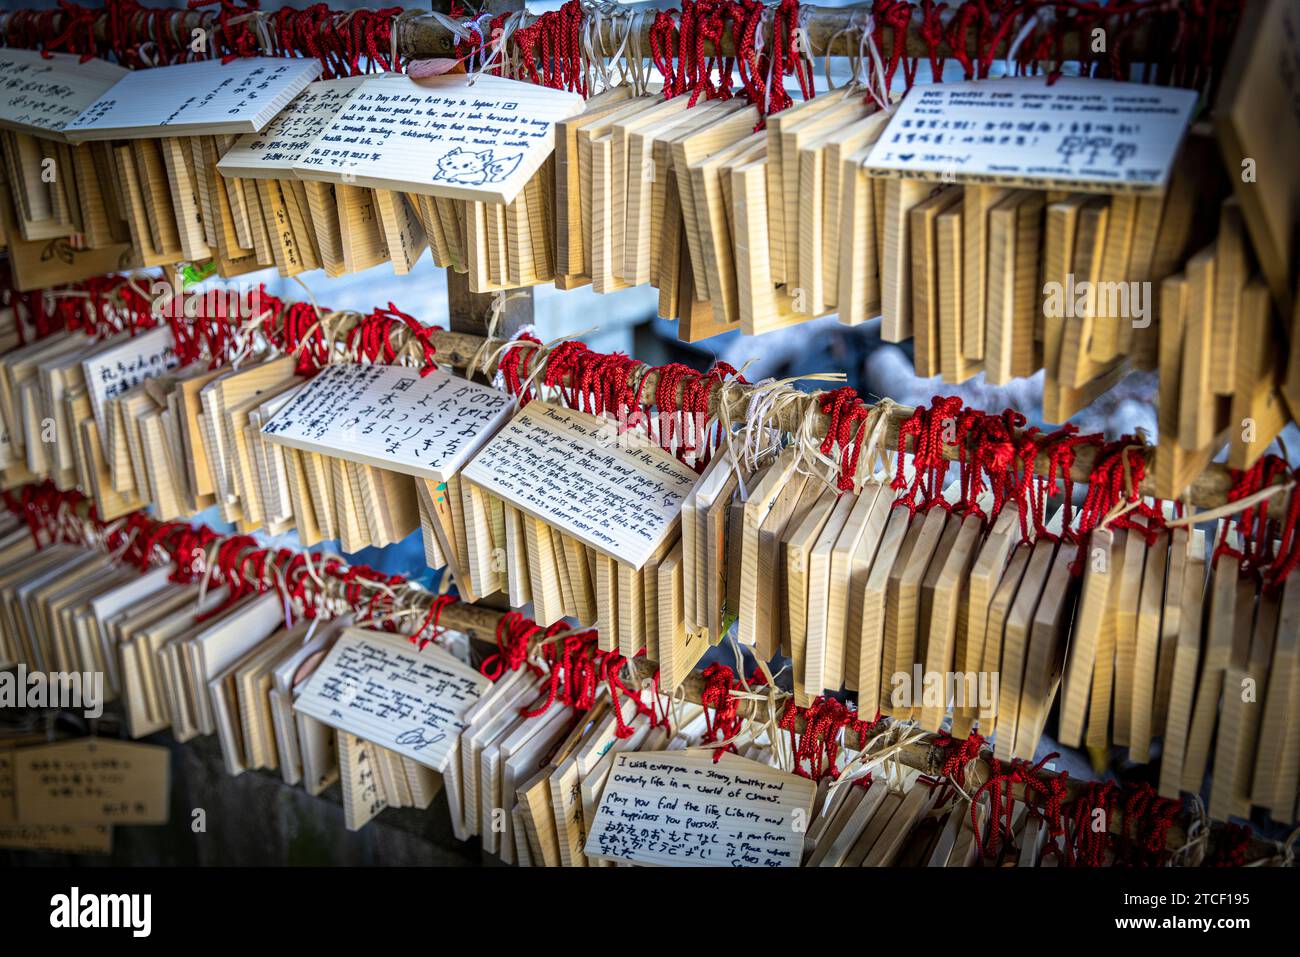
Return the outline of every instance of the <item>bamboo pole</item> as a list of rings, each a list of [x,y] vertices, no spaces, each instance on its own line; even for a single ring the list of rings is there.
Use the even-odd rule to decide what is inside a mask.
[[[1221,463],[1211,463],[1191,484],[1181,500],[1199,509],[1206,510],[1224,506],[1233,483],[1229,469]],[[484,346],[485,338],[471,334],[439,331],[429,336],[440,360],[464,371]],[[716,417],[725,413],[733,421],[745,421],[754,389],[750,387],[734,386],[725,391],[716,385],[710,393],[709,412]],[[787,433],[797,430],[817,398],[810,395],[805,401],[784,407],[774,423]],[[1071,481],[1086,484],[1095,464],[1096,450],[1089,446],[1079,446],[1071,472]],[[898,450],[898,427],[914,412],[912,408],[895,405],[891,410],[884,444],[891,450]],[[1160,447],[1152,445],[1147,454],[1147,472],[1139,490],[1143,495],[1154,496],[1155,461]],[[1276,518],[1285,517],[1288,493],[1277,493],[1269,503],[1269,514]],[[650,405],[659,376],[651,367],[641,364],[646,369],[643,393]],[[817,438],[825,437],[830,418],[817,411],[814,433]],[[1035,464],[1035,474],[1046,475],[1051,462],[1047,453],[1039,454]],[[958,460],[958,448],[952,445],[944,445],[944,456],[951,461]],[[490,375],[496,372],[494,361],[488,370]],[[502,345],[502,340],[492,340],[493,346]],[[397,335],[406,335],[404,328]]]
[[[873,4],[860,4],[846,7],[802,6],[801,12],[811,54],[817,56],[857,56],[859,52],[858,32]],[[404,59],[447,57],[453,52],[456,39],[443,23],[430,16],[409,16],[397,20],[397,48]],[[657,8],[652,4],[630,4],[628,12],[602,18],[594,46],[612,55],[621,45],[628,30],[628,17],[638,17],[635,25],[647,55],[649,31]],[[218,29],[217,16],[210,11],[179,11],[172,22],[177,35],[187,37],[196,29],[211,31]],[[1145,23],[1124,35],[1127,52],[1140,61],[1154,43],[1149,29]],[[914,17],[907,30],[904,55],[910,58],[927,58],[931,52]],[[1077,31],[1068,31],[1062,38],[1061,55],[1064,60],[1078,59],[1082,40]],[[726,31],[719,46],[706,39],[703,49],[706,55],[734,55],[733,35]],[[102,14],[94,21],[94,34],[100,45],[109,42],[107,17]],[[879,52],[887,59],[892,56],[895,41],[892,29],[883,30]],[[978,30],[968,30],[967,55],[975,59],[981,51]],[[67,14],[59,13],[53,19],[52,35],[62,34],[67,26]],[[953,57],[953,50],[946,38],[937,45],[936,54],[941,60]],[[994,56],[1004,58],[1013,39],[1011,35],[1001,37]],[[249,13],[247,19],[271,22],[274,10]],[[337,30],[334,24],[325,23],[317,30],[318,38],[327,38]],[[339,11],[340,17],[350,11]]]

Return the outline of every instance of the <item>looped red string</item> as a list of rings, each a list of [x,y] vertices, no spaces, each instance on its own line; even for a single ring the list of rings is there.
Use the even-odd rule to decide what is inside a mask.
[[[797,708],[793,700],[789,700],[777,727],[790,733],[794,761],[794,773],[817,781],[825,776],[838,777],[839,771],[836,762],[839,751],[839,737],[845,729],[855,731],[861,740],[871,735],[884,720],[878,713],[871,722],[860,718],[854,708],[834,698],[820,696],[806,709]],[[804,722],[803,733],[795,733],[801,716]]]
[[[851,387],[845,386],[822,394],[819,398],[819,410],[830,419],[825,436],[819,448],[823,455],[830,456],[837,445],[842,451],[837,486],[840,491],[851,491],[854,486],[854,480],[864,438],[863,431],[869,412],[868,407]]]
[[[1128,863],[1135,866],[1162,867],[1170,855],[1167,847],[1168,833],[1174,824],[1176,816],[1181,809],[1181,801],[1160,796],[1148,782],[1140,782],[1132,794],[1125,800],[1124,819],[1126,842],[1125,855]]]
[[[559,10],[545,12],[530,24],[516,29],[510,39],[521,58],[530,81],[537,84],[587,95],[586,82],[582,66],[581,32],[584,13],[579,0],[567,0]]]
[[[939,50],[945,39],[944,24],[942,14],[948,7],[948,3],[936,3],[936,0],[921,0],[922,19],[918,27],[918,33],[927,47],[927,53],[931,68],[931,78],[934,83],[942,80],[944,58],[939,56]]]
[[[370,315],[362,319],[349,331],[346,341],[347,350],[358,358],[373,363],[392,364],[399,353],[393,342],[392,333],[394,329],[405,326],[413,340],[420,346],[422,357],[419,375],[424,378],[436,368],[436,349],[431,338],[441,327],[424,325],[389,302],[386,309],[375,308]]]
[[[874,23],[874,38],[877,48],[882,51],[886,50],[885,37],[886,28],[892,32],[888,57],[883,69],[886,92],[892,92],[894,80],[898,67],[902,62],[906,89],[910,87],[915,68],[914,63],[910,68],[905,57],[908,31],[914,9],[908,0],[876,0],[872,8]]]
[[[656,14],[649,31],[648,38],[652,62],[663,77],[662,93],[665,99],[670,99],[685,91],[683,81],[678,71],[674,47],[679,28],[673,14],[681,15],[678,11],[666,10],[659,10]]]
[[[218,15],[219,33],[223,48],[222,63],[228,63],[237,58],[255,57],[261,54],[260,45],[253,27],[253,18],[244,19],[240,22],[231,22],[257,12],[260,8],[260,0],[250,0],[244,5],[232,0],[188,0],[187,9],[196,10],[215,5],[219,7]]]
[[[417,646],[418,650],[423,651],[426,646],[436,640],[439,634],[439,623],[442,612],[448,605],[457,603],[458,599],[454,595],[446,594],[435,597],[425,617],[417,631],[407,639]],[[426,630],[430,636],[425,637]]]
[[[97,11],[65,0],[59,0],[58,9],[65,17],[62,31],[47,41],[42,51],[43,57],[49,57],[51,51],[61,51],[80,55],[80,62],[84,63],[93,58],[96,52],[94,29],[97,18]]]
[[[907,420],[900,424],[898,432],[898,449],[900,453],[907,451],[907,439],[911,437],[914,475],[910,486],[905,477],[905,464],[902,454],[898,456],[896,474],[891,486],[896,491],[906,490],[893,504],[907,507],[911,516],[935,506],[948,507],[942,496],[948,465],[944,452],[944,432],[950,429],[955,439],[957,422],[962,406],[961,398],[934,396],[929,408],[917,406]]]
[[[1070,839],[1065,842],[1065,858],[1067,863],[1074,866],[1097,867],[1105,866],[1107,853],[1114,843],[1109,829],[1118,808],[1120,790],[1114,781],[1101,782],[1089,782],[1080,797],[1073,803]]]
[[[960,787],[965,788],[965,776],[967,767],[971,762],[979,757],[986,742],[978,732],[972,732],[967,738],[961,739],[953,737],[949,732],[939,732],[930,743],[943,753],[939,774]]]
[[[1275,455],[1266,455],[1257,460],[1248,470],[1231,470],[1232,484],[1226,496],[1228,503],[1239,502],[1289,477],[1298,483],[1290,493],[1285,518],[1280,522],[1269,518],[1269,498],[1243,509],[1232,522],[1225,523],[1212,559],[1217,563],[1219,556],[1226,554],[1241,561],[1241,571],[1255,575],[1266,589],[1274,591],[1281,586],[1300,561],[1300,534],[1297,529],[1300,518],[1300,470],[1293,471],[1286,461]],[[1241,548],[1232,547],[1228,532],[1234,525],[1241,540]]]
[[[507,672],[516,671],[527,662],[528,641],[532,634],[539,630],[539,626],[529,621],[518,612],[509,611],[499,620],[496,629],[497,652],[485,658],[480,667],[480,673],[496,682]]]
[[[1243,867],[1246,862],[1252,832],[1249,827],[1232,823],[1227,823],[1214,843],[1213,849],[1206,859],[1204,866],[1213,867]]]
[[[1024,783],[1027,807],[1033,815],[1045,821],[1050,842],[1054,846],[1057,838],[1066,834],[1065,814],[1063,806],[1068,796],[1068,771],[1062,771],[1049,777],[1039,773],[1045,764],[1060,755],[1053,751],[1034,766],[1033,773],[1027,775]]]
[[[509,392],[518,398],[520,407],[528,404],[532,397],[531,387],[526,390],[524,384],[530,376],[533,357],[537,350],[533,348],[523,348],[515,346],[505,349],[498,360],[497,367]],[[540,346],[542,341],[531,334],[523,333],[515,341],[533,343]]]
[[[734,671],[724,664],[714,663],[706,668],[703,674],[704,686],[701,692],[701,703],[704,708],[705,732],[701,739],[704,744],[725,741],[739,735],[743,723],[738,711],[738,700],[731,695],[736,685]],[[732,742],[713,751],[715,764],[727,751],[736,753],[736,745]]]
[[[986,522],[997,517],[1008,499],[1014,499],[1015,476],[1013,469],[1016,458],[1015,433],[1026,424],[1024,415],[1009,409],[998,415],[966,408],[959,414],[956,429],[961,495],[958,510],[960,514],[975,514]],[[987,487],[993,496],[987,514],[978,504]]]
[[[1090,473],[1088,492],[1079,514],[1078,528],[1082,534],[1096,527],[1119,502],[1136,503],[1129,511],[1110,522],[1114,527],[1128,529],[1143,535],[1149,544],[1153,544],[1158,533],[1164,526],[1163,514],[1158,506],[1141,501],[1140,487],[1145,477],[1147,465],[1144,447],[1129,435],[1114,442],[1101,444]],[[1126,489],[1126,472],[1131,483],[1131,495]]]

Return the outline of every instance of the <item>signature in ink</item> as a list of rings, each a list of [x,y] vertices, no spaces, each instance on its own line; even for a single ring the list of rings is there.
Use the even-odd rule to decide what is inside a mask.
[[[413,750],[419,751],[429,746],[440,742],[445,739],[445,734],[441,732],[429,736],[424,728],[413,728],[401,733],[396,739],[397,744],[409,747]]]

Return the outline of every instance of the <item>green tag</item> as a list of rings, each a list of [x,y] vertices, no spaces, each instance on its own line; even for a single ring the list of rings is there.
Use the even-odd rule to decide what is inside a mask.
[[[215,274],[217,268],[214,261],[209,260],[206,264],[188,264],[183,267],[182,271],[183,287],[188,287],[198,283]]]

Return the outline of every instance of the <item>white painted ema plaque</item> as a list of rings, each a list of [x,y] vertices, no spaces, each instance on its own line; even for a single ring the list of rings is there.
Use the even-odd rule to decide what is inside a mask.
[[[435,368],[422,377],[418,369],[399,366],[335,363],[313,377],[261,430],[269,442],[409,475],[445,482],[457,473],[468,458],[507,420],[514,402],[508,394]]]
[[[623,752],[616,756],[584,847],[587,857],[646,865],[729,867],[797,867],[800,863],[804,839],[817,787],[814,781],[726,752],[716,762],[711,750],[661,752]]]
[[[219,60],[197,61],[130,72],[63,128],[70,142],[249,133],[261,130],[322,71],[317,60],[260,57],[235,60],[225,65]]]
[[[1021,77],[913,86],[862,165],[873,174],[923,180],[995,184],[1104,193],[1163,191],[1197,101],[1196,91],[1129,82],[1063,77],[1050,87],[1044,77]]]
[[[356,628],[345,629],[292,705],[294,709],[338,730],[348,732],[442,773],[465,727],[464,714],[491,686],[491,681],[435,644],[418,650],[406,637]]]
[[[319,134],[293,167],[299,178],[502,204],[512,202],[554,149],[554,124],[582,112],[585,102],[580,95],[501,77],[455,75],[416,80],[402,74],[368,76],[325,130]]]
[[[126,69],[103,60],[93,59],[82,64],[78,55],[58,53],[43,57],[41,52],[17,49],[0,49],[0,127],[64,142],[63,129],[123,77],[130,72]]]
[[[621,437],[613,421],[534,400],[518,412],[464,469],[463,477],[503,500],[614,559],[640,570],[677,526],[683,502],[698,479],[695,471],[659,447],[631,432]]]

